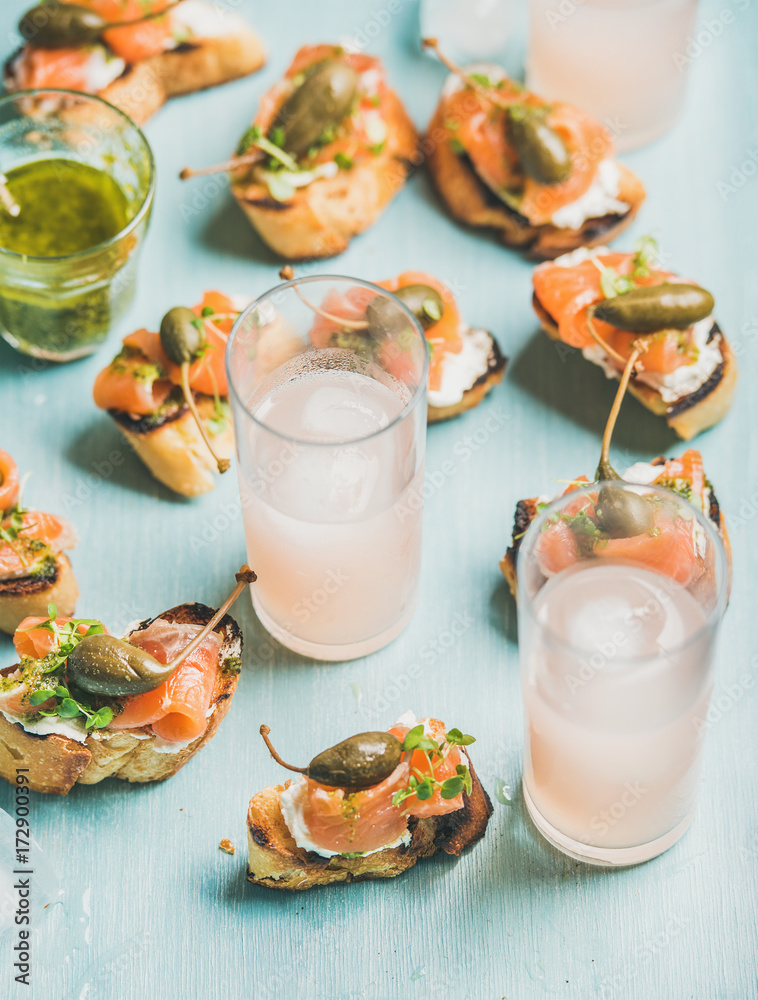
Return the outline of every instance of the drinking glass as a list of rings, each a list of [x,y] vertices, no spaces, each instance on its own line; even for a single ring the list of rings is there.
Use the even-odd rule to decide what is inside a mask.
[[[81,252],[60,256],[32,257],[0,247],[0,335],[20,352],[54,361],[70,361],[93,353],[131,304],[135,287],[137,258],[149,221],[155,184],[153,154],[142,132],[124,113],[98,97],[62,90],[38,90],[16,93],[0,99],[0,173],[34,160],[54,158],[80,162],[108,173],[126,195],[128,220],[124,228],[108,241]],[[50,196],[65,197],[65,176],[61,177],[59,192],[50,192]]]
[[[538,513],[522,540],[517,559],[520,658],[526,721],[523,785],[526,807],[539,832],[560,851],[580,860],[601,865],[626,865],[648,860],[674,844],[688,827],[695,808],[702,745],[713,681],[712,669],[714,640],[728,597],[730,563],[711,518],[668,489],[615,482],[572,491]],[[653,528],[625,538],[599,534],[596,504],[602,508],[604,486],[613,489],[614,503],[631,494],[648,502],[654,518]]]
[[[416,319],[395,296],[369,283],[337,276],[313,276],[286,282],[253,302],[237,320],[227,346],[227,370],[237,449],[239,483],[249,562],[259,577],[251,592],[257,615],[268,631],[286,647],[315,659],[344,660],[366,655],[393,640],[409,622],[416,604],[421,545],[423,472],[426,434],[427,345]]]
[[[527,76],[527,85],[545,98],[569,102],[590,113],[604,123],[614,137],[618,150],[636,149],[658,138],[674,124],[683,107],[698,0],[531,0]]]

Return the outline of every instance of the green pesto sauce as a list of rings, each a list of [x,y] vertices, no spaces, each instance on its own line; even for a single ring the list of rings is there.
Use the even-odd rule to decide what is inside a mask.
[[[73,254],[88,250],[115,237],[129,222],[128,198],[116,181],[104,171],[70,159],[52,158],[29,162],[11,169],[5,174],[7,187],[22,210],[16,219],[0,209],[0,246],[15,253],[38,257],[53,257]]]

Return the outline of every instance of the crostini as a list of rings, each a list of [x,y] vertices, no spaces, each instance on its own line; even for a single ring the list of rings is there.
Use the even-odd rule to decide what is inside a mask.
[[[352,237],[369,227],[403,186],[417,150],[418,135],[397,95],[387,85],[379,59],[367,55],[349,53],[339,46],[322,44],[301,47],[284,77],[263,96],[256,119],[240,141],[235,158],[223,165],[199,171],[184,169],[182,179],[217,170],[231,170],[232,192],[255,230],[274,252],[289,260],[325,258],[344,252]]]
[[[170,489],[185,496],[194,496],[214,489],[217,471],[225,471],[234,452],[234,440],[228,401],[228,389],[224,357],[227,338],[233,323],[247,302],[212,291],[205,293],[201,302],[191,310],[177,306],[164,315],[159,333],[141,329],[127,336],[118,355],[96,378],[93,391],[96,405],[109,413],[129,443],[156,478]],[[184,338],[178,346],[186,345],[189,333],[192,362],[183,367],[177,353],[177,319],[184,322],[178,328]]]
[[[220,5],[200,0],[64,0],[60,3],[44,3],[26,13],[18,26],[25,43],[4,65],[4,85],[8,92],[40,88],[62,88],[97,95],[124,111],[132,119],[141,125],[171,97],[211,87],[255,72],[266,62],[262,43],[243,18]]]
[[[430,350],[427,417],[429,422],[437,422],[454,417],[477,406],[503,378],[507,361],[490,331],[469,327],[463,319],[452,291],[440,280],[424,272],[407,271],[394,278],[375,282],[379,286],[396,295],[416,317],[424,331]],[[341,295],[336,292],[325,298],[322,310],[311,306],[318,316],[310,333],[311,341],[319,347],[360,344],[363,349],[370,341],[370,324],[366,317],[373,296],[367,289],[357,288]],[[294,271],[288,265],[279,273],[283,279],[292,280]],[[344,317],[346,325],[341,327],[339,320]],[[386,366],[387,358],[382,356],[381,360]]]
[[[643,333],[649,346],[634,370],[628,391],[652,412],[663,417],[681,438],[688,440],[723,418],[733,402],[737,379],[737,366],[731,350],[713,315],[713,297],[705,289],[656,266],[655,242],[645,237],[633,253],[618,253],[602,247],[593,250],[579,249],[552,262],[539,265],[533,273],[533,305],[543,329],[552,338],[578,350],[610,378],[619,378],[636,337]]]
[[[475,64],[462,71],[439,52],[435,39],[425,39],[425,46],[434,49],[451,72],[428,129],[425,150],[430,174],[441,197],[453,216],[466,224],[496,232],[504,245],[522,250],[536,259],[551,259],[580,246],[592,246],[612,239],[631,223],[645,197],[644,187],[634,174],[615,160],[613,138],[602,124],[580,110],[562,102],[549,103],[511,79],[496,64]]]
[[[730,548],[726,524],[712,485],[705,475],[702,457],[699,451],[690,448],[677,458],[658,457],[649,463],[638,462],[627,468],[622,477],[625,482],[660,486],[674,491],[701,510],[712,522],[729,554]],[[515,510],[511,543],[499,565],[513,596],[517,597],[517,560],[521,540],[535,517],[543,507],[550,503],[554,497],[541,496],[518,501]],[[569,491],[588,483],[587,477],[581,477],[570,484]],[[598,532],[598,543],[603,541],[602,533]]]
[[[466,748],[475,740],[433,718],[417,721],[409,711],[386,732],[360,733],[319,754],[307,768],[294,768],[284,763],[268,741],[268,726],[260,730],[278,764],[302,773],[296,780],[263,789],[250,800],[247,817],[249,858],[247,878],[253,883],[279,890],[304,890],[315,886],[398,876],[415,865],[418,860],[442,851],[455,857],[484,836],[492,809],[490,799],[476,776]]]
[[[0,777],[13,783],[17,768],[25,767],[31,790],[65,796],[75,783],[93,784],[112,776],[132,782],[154,782],[172,776],[212,738],[231,704],[240,668],[242,637],[236,621],[225,612],[256,575],[244,566],[237,575],[237,587],[218,611],[196,602],[179,605],[130,629],[123,641],[108,634],[100,621],[56,616],[27,618],[13,636],[19,662],[0,671]]]
[[[731,567],[731,554],[726,526],[712,486],[705,476],[702,458],[698,451],[689,448],[681,457],[667,460],[660,456],[651,463],[637,462],[621,476],[610,465],[609,454],[613,430],[636,363],[645,353],[651,337],[640,334],[632,345],[606,425],[602,441],[600,458],[593,482],[601,484],[597,492],[578,495],[575,503],[545,525],[539,544],[541,568],[547,577],[567,568],[581,558],[608,558],[642,563],[688,587],[704,583],[710,579],[711,568],[692,516],[678,509],[672,518],[670,510],[663,510],[656,497],[647,497],[645,493],[614,488],[615,482],[667,488],[680,496],[710,519],[721,538]],[[517,598],[517,561],[521,540],[539,511],[551,502],[551,498],[540,497],[519,501],[516,507],[511,543],[499,565],[513,595]],[[570,483],[563,496],[591,483],[583,475]]]
[[[49,514],[23,508],[21,500],[19,475],[16,463],[7,452],[0,450],[0,630],[11,635],[26,616],[46,614],[49,603],[55,603],[64,615],[73,615],[79,592],[70,562],[64,551],[74,548],[78,541],[76,533],[68,520]]]

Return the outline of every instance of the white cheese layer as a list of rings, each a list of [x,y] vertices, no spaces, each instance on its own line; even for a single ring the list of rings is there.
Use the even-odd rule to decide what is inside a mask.
[[[695,324],[692,331],[693,342],[698,352],[696,360],[691,364],[681,366],[668,373],[647,372],[642,368],[635,376],[636,380],[651,387],[658,392],[665,403],[670,404],[696,391],[708,380],[723,359],[719,337],[709,343],[708,338],[714,323],[712,315]],[[619,378],[619,372],[601,346],[594,344],[583,349],[582,354],[588,360],[602,368],[608,378]],[[642,362],[644,367],[644,356]]]
[[[428,391],[428,402],[434,407],[443,407],[455,405],[461,401],[465,392],[473,386],[478,379],[487,373],[489,356],[492,346],[491,334],[484,330],[467,330],[463,337],[463,345],[461,351],[457,353],[450,352],[445,355],[442,366],[442,379],[440,389]]]
[[[40,736],[54,734],[61,735],[74,740],[83,744],[89,734],[85,729],[83,720],[71,719],[63,719],[57,716],[45,716],[32,720],[22,717],[0,712],[7,721],[21,725],[25,731]]]
[[[126,64],[123,59],[113,54],[102,45],[93,46],[92,52],[85,66],[86,82],[86,89],[91,92],[96,93],[103,90],[119,77],[125,70]]]
[[[331,858],[340,854],[318,846],[310,839],[309,832],[303,818],[303,798],[306,787],[306,778],[304,776],[295,780],[281,794],[280,802],[282,814],[285,822],[298,847],[304,850],[313,852],[324,858]],[[406,830],[398,839],[391,843],[371,851],[363,852],[363,856],[374,854],[383,850],[395,848],[401,845],[409,845],[411,838],[410,831]]]
[[[620,174],[619,166],[613,160],[607,159],[599,163],[595,177],[588,190],[579,198],[555,211],[550,220],[555,227],[578,230],[588,218],[598,218],[608,214],[626,214],[629,210],[629,204],[618,199]]]
[[[247,26],[242,18],[220,4],[213,4],[200,0],[184,0],[171,10],[172,25],[179,29],[176,33],[181,36],[183,30],[192,38],[215,38],[233,34]]]

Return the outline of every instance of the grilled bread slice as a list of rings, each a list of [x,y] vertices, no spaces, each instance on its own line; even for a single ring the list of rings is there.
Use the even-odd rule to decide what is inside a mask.
[[[222,638],[217,674],[210,705],[211,712],[206,730],[188,745],[178,744],[176,750],[159,740],[148,726],[133,730],[110,731],[106,729],[90,732],[82,742],[61,733],[37,734],[29,732],[7,715],[0,713],[0,777],[15,783],[16,768],[26,768],[31,790],[44,793],[66,795],[75,783],[95,784],[110,776],[133,782],[161,781],[177,773],[213,736],[228,710],[237,684],[238,663],[242,647],[242,636],[236,621],[227,614],[214,629]],[[187,603],[175,607],[156,617],[179,623],[206,625],[215,611],[201,603]],[[132,635],[147,628],[155,619],[143,621],[128,634]],[[15,665],[0,671],[0,676],[13,672]]]
[[[125,438],[156,479],[175,492],[188,497],[195,496],[212,490],[216,486],[217,466],[204,441],[188,407],[183,405],[158,422],[151,419],[132,418],[129,414],[114,410],[108,411]],[[231,420],[227,420],[223,431],[212,436],[213,446],[220,458],[232,459],[234,452],[234,438]],[[201,419],[207,422],[215,418],[215,403],[212,397],[196,394],[196,405]]]
[[[506,246],[524,251],[531,258],[540,260],[553,259],[581,246],[591,247],[611,241],[631,223],[645,198],[645,190],[639,179],[621,164],[618,198],[630,206],[625,214],[610,214],[586,220],[579,229],[560,228],[549,224],[534,226],[523,216],[496,197],[479,178],[465,155],[458,155],[445,139],[444,115],[440,104],[430,122],[426,144],[428,169],[442,199],[453,216],[468,225],[493,231]]]
[[[472,781],[471,796],[464,795],[464,808],[442,816],[409,820],[410,844],[391,848],[360,857],[336,856],[328,859],[298,847],[285,824],[280,805],[280,795],[291,782],[266,788],[251,798],[247,816],[249,856],[247,878],[253,883],[275,889],[293,891],[305,890],[315,886],[398,876],[414,866],[419,859],[432,856],[440,851],[456,856],[483,837],[492,811],[492,804],[468,760]]]
[[[26,616],[47,617],[49,603],[55,604],[59,615],[69,617],[73,615],[79,594],[78,588],[69,559],[61,552],[55,558],[50,571],[40,575],[21,577],[0,581],[0,630],[11,635]]]
[[[229,12],[223,13],[224,22],[219,22],[219,11],[211,4],[192,0],[195,9],[202,8],[214,22],[214,33],[204,38],[199,31],[192,33],[191,38],[172,49],[126,66],[121,75],[101,89],[90,91],[123,111],[138,124],[143,124],[170,98],[215,86],[255,72],[265,64],[265,53],[261,41],[244,19]],[[25,46],[6,61],[4,69],[4,85],[8,91],[26,89],[21,68]],[[222,34],[219,24],[226,26]]]
[[[723,359],[710,376],[698,389],[672,402],[665,402],[658,391],[632,376],[627,391],[654,414],[665,417],[669,426],[684,440],[690,440],[702,431],[718,423],[726,414],[733,403],[737,381],[737,366],[733,353],[718,324],[714,322],[710,334],[709,342],[716,342]],[[533,305],[543,330],[554,340],[560,341],[558,325],[534,294]]]
[[[385,145],[379,154],[331,177],[320,178],[297,190],[291,201],[281,202],[273,199],[264,185],[250,181],[239,173],[232,181],[232,192],[253,227],[268,246],[281,257],[288,260],[327,258],[343,252],[353,237],[371,226],[384,209],[404,185],[417,152],[418,140],[417,132],[397,95],[390,90],[385,97],[387,134]]]

